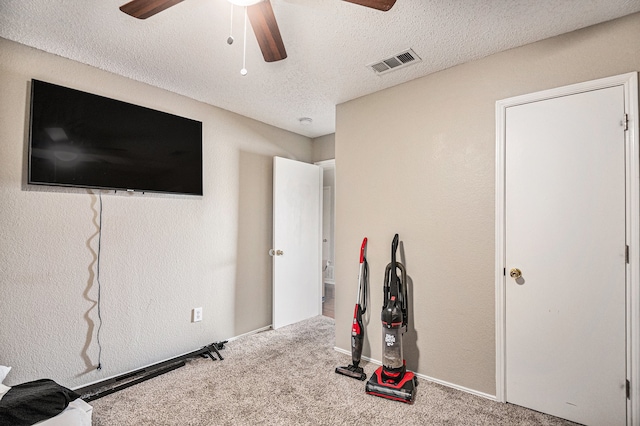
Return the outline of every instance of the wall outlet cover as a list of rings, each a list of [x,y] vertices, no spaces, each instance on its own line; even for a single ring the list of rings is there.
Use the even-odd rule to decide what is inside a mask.
[[[199,308],[193,308],[192,313],[192,322],[198,322],[202,321],[202,307],[197,307]]]

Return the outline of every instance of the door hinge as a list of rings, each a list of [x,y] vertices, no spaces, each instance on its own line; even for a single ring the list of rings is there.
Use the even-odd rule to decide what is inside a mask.
[[[631,388],[630,387],[630,381],[628,380],[626,380],[626,398],[629,399],[630,399]]]
[[[629,121],[628,114],[624,114],[623,118],[620,123],[621,127],[622,125],[624,129],[626,132],[628,129],[628,125]]]
[[[629,263],[629,247],[627,244],[625,247],[625,261],[628,265]]]

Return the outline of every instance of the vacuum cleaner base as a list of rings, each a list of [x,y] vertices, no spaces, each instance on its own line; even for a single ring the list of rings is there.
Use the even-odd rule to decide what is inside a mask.
[[[395,383],[385,383],[381,378],[383,367],[379,367],[374,373],[366,384],[365,389],[367,394],[381,397],[406,403],[413,404],[415,397],[417,381],[413,372],[407,372],[403,375],[402,379]]]
[[[336,373],[340,374],[357,379],[362,381],[366,380],[366,375],[362,367],[356,367],[350,364],[349,366],[345,367],[337,367],[335,370]]]

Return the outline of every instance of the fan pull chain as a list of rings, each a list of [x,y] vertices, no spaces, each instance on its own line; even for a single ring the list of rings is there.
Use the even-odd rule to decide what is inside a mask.
[[[231,2],[230,7],[231,5],[230,18],[230,32],[227,42],[229,45],[233,44],[234,40],[233,35],[233,12],[234,6]]]
[[[243,67],[240,72],[244,77],[248,72],[246,68],[246,54],[247,32],[247,7],[245,7],[244,26],[244,33],[243,60]]]

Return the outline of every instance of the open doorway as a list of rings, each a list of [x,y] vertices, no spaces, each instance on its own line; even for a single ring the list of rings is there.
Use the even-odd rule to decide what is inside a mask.
[[[322,198],[323,202],[322,223],[322,274],[323,292],[322,315],[335,318],[334,312],[335,302],[335,281],[334,277],[335,259],[335,159],[318,162],[315,164],[323,168],[323,194]]]

